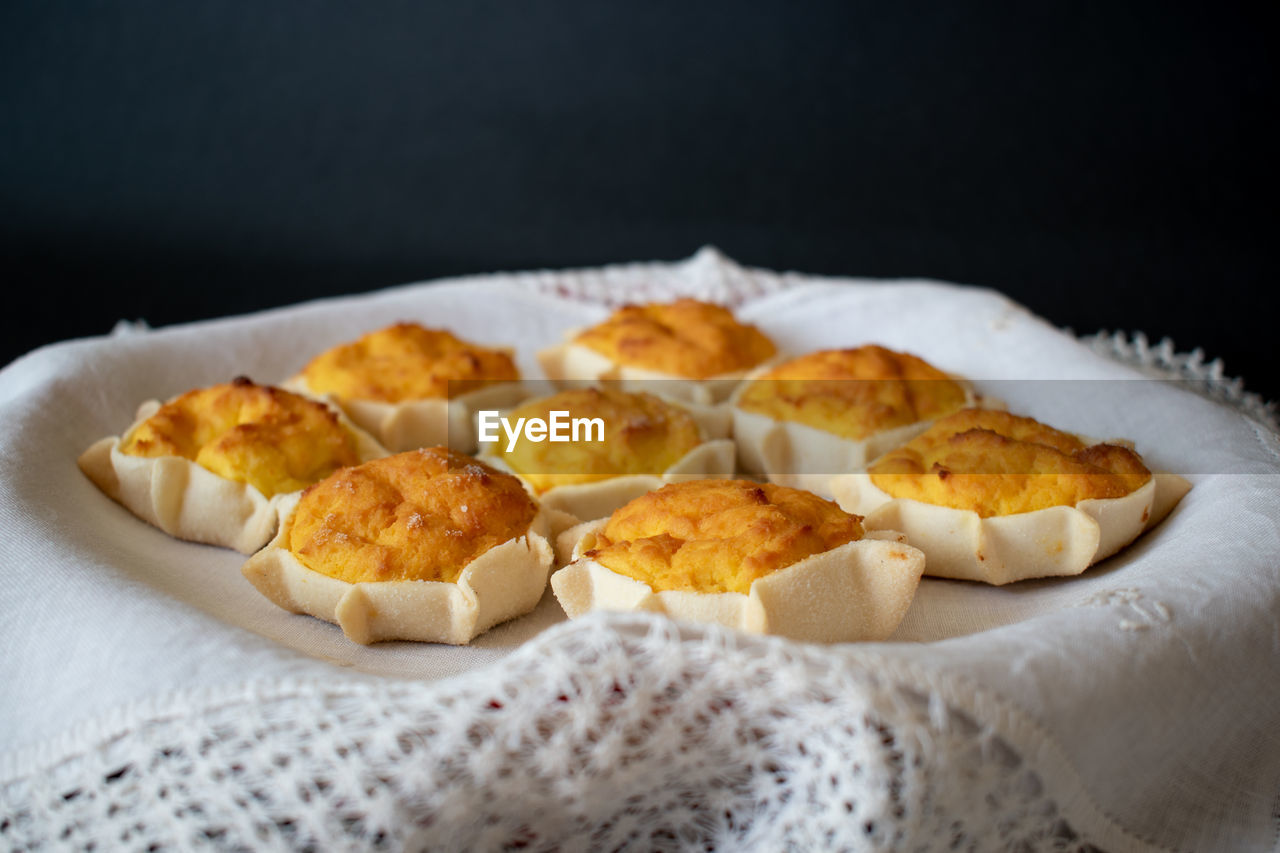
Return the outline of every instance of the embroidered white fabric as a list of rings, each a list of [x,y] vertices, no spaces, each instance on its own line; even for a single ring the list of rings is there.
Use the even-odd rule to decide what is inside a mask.
[[[527,644],[495,672],[473,674],[436,687],[407,683],[250,685],[233,693],[187,699],[87,752],[8,785],[4,834],[19,850],[57,828],[56,841],[77,847],[108,839],[134,849],[184,849],[208,843],[233,849],[283,845],[311,849],[615,850],[620,849],[1005,849],[1087,850],[1035,772],[996,732],[924,692],[890,684],[881,676],[795,644],[747,640],[720,630],[689,631],[657,617],[629,616],[554,629]]]
[[[794,350],[880,340],[980,378],[1129,378],[1115,358],[1193,379],[1230,409],[1177,389],[1150,389],[1159,421],[1120,411],[1104,426],[1187,465],[1196,488],[1158,533],[1082,577],[995,588],[928,580],[892,643],[822,647],[674,623],[653,615],[599,615],[566,624],[549,597],[534,614],[484,636],[473,648],[447,650],[404,644],[355,649],[313,619],[284,617],[240,588],[235,558],[143,529],[79,482],[68,452],[128,411],[138,393],[173,393],[245,365],[287,376],[318,334],[338,335],[416,312],[450,316],[463,333],[493,325],[467,281],[302,307],[260,316],[53,348],[0,373],[0,415],[15,427],[0,441],[1,519],[10,555],[0,572],[0,639],[0,848],[19,849],[1024,850],[1280,850],[1280,570],[1280,440],[1265,422],[1273,411],[1202,361],[1120,336],[1095,339],[1106,360],[994,293],[931,283],[831,280],[745,269],[707,249],[687,262],[485,277],[505,293],[534,290],[562,301],[514,305],[500,323],[526,346],[602,313],[580,303],[662,298],[685,293],[732,303]],[[157,357],[196,349],[199,364]]]

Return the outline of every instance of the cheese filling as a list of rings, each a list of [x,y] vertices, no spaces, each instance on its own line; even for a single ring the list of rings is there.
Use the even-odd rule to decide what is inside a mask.
[[[227,479],[253,486],[268,497],[305,488],[341,467],[359,462],[355,438],[339,421],[337,414],[325,405],[281,389],[257,385],[243,377],[231,382],[189,392],[164,405],[124,437],[119,452],[140,457],[180,456]]]
[[[852,440],[861,440],[881,431],[936,418],[964,407],[967,395],[962,385],[918,357],[871,345],[853,349],[820,351],[785,362],[751,381],[738,397],[737,407],[745,411],[761,414],[777,420],[793,421]]]
[[[631,393],[605,388],[568,390],[521,406],[506,415],[507,420],[518,423],[520,418],[550,420],[552,412],[567,412],[569,418],[599,420],[600,430],[588,430],[575,441],[532,441],[527,436],[497,445],[499,456],[540,494],[556,486],[594,482],[620,476],[641,474],[660,475],[702,442],[698,425],[686,411],[647,393]]]
[[[1072,506],[1086,499],[1120,498],[1143,486],[1152,476],[1139,455],[1128,447],[1112,444],[1088,445],[1077,437],[1027,418],[1000,411],[967,409],[940,420],[914,440],[880,458],[869,468],[872,484],[889,495],[962,510],[972,510],[982,517],[1010,515],[1063,505]]]
[[[444,330],[428,329],[413,323],[401,323],[368,334],[355,341],[330,349],[313,359],[301,372],[309,390],[319,394],[331,394],[342,400],[358,399],[392,403],[414,400],[452,398],[492,383],[519,380],[519,372],[508,352],[473,345]]]
[[[648,584],[655,592],[677,590],[707,593],[736,592],[746,594],[755,580],[805,559],[863,537],[862,519],[807,491],[737,480],[700,480],[672,484],[638,498],[615,512],[585,556],[613,571]]]
[[[302,564],[316,572],[353,583],[410,580],[455,582],[469,562],[494,547],[526,533],[538,509],[517,478],[439,446],[395,455],[339,471],[304,492],[290,519],[286,546]]]
[[[664,304],[628,305],[617,310],[605,321],[580,333],[573,341],[605,356],[615,363],[686,378],[703,379],[753,368],[772,357],[777,349],[758,328],[738,322],[729,310],[718,305],[686,298]]]

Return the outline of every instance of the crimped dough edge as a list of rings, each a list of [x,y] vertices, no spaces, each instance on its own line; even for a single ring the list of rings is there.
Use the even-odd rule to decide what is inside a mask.
[[[258,550],[275,535],[278,519],[277,504],[291,493],[282,493],[269,498],[252,485],[227,479],[179,456],[142,457],[121,453],[121,444],[148,418],[162,406],[159,400],[149,400],[138,408],[134,423],[120,436],[104,437],[90,446],[78,459],[79,468],[101,491],[142,519],[170,535],[184,540],[230,548],[248,555]],[[329,406],[338,413],[339,423],[355,436],[357,454],[361,462],[387,456],[387,451],[371,436],[352,422],[335,406]]]
[[[310,388],[301,373],[280,386],[315,399],[320,399],[342,409],[350,419],[373,435],[393,454],[441,444],[461,453],[474,453],[478,447],[476,420],[479,411],[505,409],[518,405],[530,396],[527,386],[522,380],[494,383],[449,399],[437,398],[414,400],[392,403],[361,399],[340,399],[331,394],[321,394]]]
[[[1192,486],[1179,475],[1155,472],[1145,485],[1120,498],[1082,500],[1074,506],[1058,506],[1017,514],[982,518],[975,512],[893,497],[872,484],[870,473],[861,472],[835,475],[829,485],[842,510],[863,515],[865,529],[891,529],[905,533],[908,541],[927,555],[926,575],[936,577],[981,581],[995,586],[1033,578],[1079,575],[1090,566],[1122,549],[1164,519]]]
[[[473,559],[463,570],[457,582],[427,581],[390,581],[351,583],[308,569],[287,548],[288,523],[300,497],[296,493],[280,503],[278,530],[270,543],[242,566],[242,574],[262,595],[286,611],[308,615],[338,625],[349,640],[366,645],[382,641],[403,640],[463,645],[494,626],[532,611],[544,593],[553,558],[547,515],[540,509],[525,533],[498,545]]]
[[[884,640],[893,633],[909,608],[924,569],[925,555],[890,531],[880,531],[794,563],[753,582],[749,594],[672,591],[654,592],[648,584],[615,572],[582,554],[592,547],[608,519],[599,519],[565,531],[561,539],[573,538],[572,562],[551,576],[552,591],[571,620],[594,610],[661,612],[677,620],[714,623],[747,632],[779,635],[798,640],[823,643]]]

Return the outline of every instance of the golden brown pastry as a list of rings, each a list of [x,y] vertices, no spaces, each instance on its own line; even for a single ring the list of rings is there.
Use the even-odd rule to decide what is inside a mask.
[[[151,401],[140,406],[136,422],[120,437],[102,438],[80,457],[79,464],[84,473],[108,495],[145,520],[177,538],[234,548],[248,554],[260,547],[273,535],[276,522],[275,504],[280,497],[316,482],[339,468],[386,454],[373,439],[325,404],[279,388],[257,385],[243,377],[227,383],[190,391],[166,403]]]
[[[792,421],[851,440],[862,440],[887,430],[934,419],[962,408],[969,396],[964,384],[918,357],[872,344],[854,348],[817,351],[782,363],[758,375],[740,390],[736,403],[743,411],[760,413],[775,420]]]
[[[1095,562],[1113,554],[1165,517],[1190,486],[1180,477],[1151,472],[1127,442],[1093,443],[1027,418],[993,410],[966,409],[943,418],[912,441],[875,461],[866,472],[834,476],[831,487],[843,508],[866,515],[867,526],[898,529],[927,554],[927,574],[1001,584],[1028,578],[1079,574]]]
[[[865,537],[860,518],[806,491],[739,480],[698,480],[668,485],[633,500],[610,516],[569,531],[578,537],[573,562],[552,576],[552,590],[571,619],[593,610],[655,610],[682,619],[713,622],[749,631],[823,642],[880,639],[889,637],[907,610],[923,570],[924,555],[887,533],[881,538]]]
[[[279,532],[270,544],[246,563],[242,572],[259,591],[282,608],[336,623],[351,640],[364,644],[395,639],[464,644],[496,624],[531,611],[543,594],[552,557],[544,516],[518,479],[441,446],[403,453],[338,471],[282,507]]]
[[[500,432],[495,442],[483,445],[485,453],[529,483],[546,507],[573,515],[575,521],[603,517],[637,496],[676,479],[711,476],[727,476],[733,473],[734,445],[724,435],[727,423],[713,421],[648,393],[622,391],[612,386],[569,390],[527,403],[506,414],[509,431],[522,420],[561,423],[562,437],[572,438],[572,421],[578,421],[578,440],[554,441],[551,436],[537,442],[524,435],[516,439]]]
[[[567,343],[538,353],[545,374],[554,381],[614,379],[630,382],[651,382],[650,389],[661,395],[700,404],[724,401],[740,377],[777,355],[775,345],[758,328],[739,322],[726,307],[684,297],[673,302],[623,306],[597,325],[572,333]]]
[[[398,451],[445,443],[466,453],[475,450],[473,418],[475,410],[511,406],[524,396],[518,370],[509,351],[479,346],[460,339],[446,330],[430,329],[414,323],[398,323],[332,348],[315,357],[286,387],[334,400],[357,423],[377,437],[389,450]]]
[[[739,387],[733,398],[734,434],[742,467],[748,472],[765,475],[773,482],[804,488],[829,496],[826,486],[832,474],[862,469],[868,460],[904,442],[927,427],[933,419],[972,404],[977,400],[968,383],[944,373],[916,356],[868,344],[857,348],[819,351],[787,361],[757,373]]]
[[[666,304],[629,305],[618,309],[605,321],[579,333],[572,342],[607,357],[613,363],[685,378],[706,379],[752,368],[773,356],[776,350],[771,341],[755,327],[739,323],[726,307],[685,297]]]

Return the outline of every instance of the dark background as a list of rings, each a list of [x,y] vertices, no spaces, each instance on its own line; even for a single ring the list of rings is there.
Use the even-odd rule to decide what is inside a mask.
[[[0,9],[0,270],[8,285],[0,363],[54,339],[106,332],[121,316],[165,324],[457,273],[686,257],[708,242],[745,264],[829,274],[930,277],[997,287],[1061,326],[1145,331],[1206,352],[1267,397],[1280,398],[1274,310],[1264,306],[1275,235],[1275,25],[1259,4],[890,4],[705,2],[209,3],[164,1],[122,3],[6,2]]]

